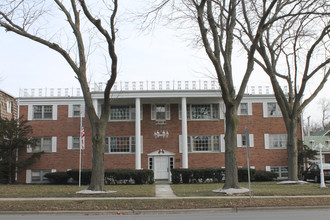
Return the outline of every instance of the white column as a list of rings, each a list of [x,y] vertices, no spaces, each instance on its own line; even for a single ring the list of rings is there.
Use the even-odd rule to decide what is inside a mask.
[[[188,151],[187,134],[187,104],[185,96],[184,98],[183,96],[181,104],[182,108],[182,168],[188,168]]]
[[[136,163],[135,168],[137,169],[141,169],[141,125],[140,110],[141,112],[140,105],[140,98],[136,98],[135,103],[135,119],[136,117],[135,126],[135,150],[136,152],[135,157]]]

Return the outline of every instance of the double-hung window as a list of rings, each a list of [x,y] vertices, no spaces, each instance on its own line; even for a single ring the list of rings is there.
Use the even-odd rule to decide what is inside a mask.
[[[33,108],[33,119],[36,120],[52,120],[53,116],[53,106],[51,105],[34,105]]]
[[[115,136],[111,137],[106,137],[105,142],[106,144],[105,149],[105,153],[134,153],[135,151],[135,137],[133,136]]]
[[[287,134],[264,134],[265,140],[265,148],[268,149],[286,149],[287,147]]]
[[[267,109],[269,118],[270,117],[277,117],[282,116],[281,110],[280,109],[277,103],[275,102],[271,103],[267,103]]]
[[[188,136],[188,151],[191,152],[219,152],[220,150],[220,139],[218,135],[203,135],[199,136]]]
[[[270,169],[271,172],[276,173],[278,174],[278,178],[287,178],[288,176],[288,167],[284,166],[271,166]]]
[[[33,148],[32,152],[34,153],[39,152],[52,152],[52,138],[50,137],[42,137],[40,138],[36,138],[36,146],[37,147]]]
[[[170,104],[152,104],[151,107],[151,120],[157,120],[161,121],[170,120]]]
[[[32,170],[31,173],[31,182],[34,183],[43,183],[48,181],[49,180],[45,177],[45,174],[50,173],[51,173],[51,170]]]
[[[110,120],[117,121],[134,120],[135,120],[135,106],[127,105],[115,105],[110,107]]]
[[[191,120],[202,120],[215,119],[219,119],[219,104],[188,104],[187,107],[187,118]]]

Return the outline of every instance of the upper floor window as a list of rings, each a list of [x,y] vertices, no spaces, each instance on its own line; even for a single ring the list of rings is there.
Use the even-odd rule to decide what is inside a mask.
[[[52,152],[52,142],[51,137],[44,137],[40,138],[36,138],[36,147],[31,151],[35,153],[38,152]]]
[[[248,115],[248,103],[241,103],[240,106],[240,114],[243,115]]]
[[[110,107],[110,120],[134,120],[135,118],[135,106],[125,105],[115,105]]]
[[[220,137],[218,136],[211,136],[213,135],[208,136],[202,135],[204,136],[188,136],[188,151],[191,152],[220,152]]]
[[[153,104],[151,107],[151,120],[170,120],[170,104]]]
[[[187,115],[188,119],[194,120],[203,119],[219,119],[219,104],[191,104],[187,105]]]
[[[36,141],[36,145],[33,149],[30,145],[28,146],[27,147],[27,152],[29,153],[46,152],[57,152],[57,137],[55,136],[53,137],[40,137],[34,138]]]
[[[287,147],[287,134],[264,134],[265,146],[266,149],[286,149]]]
[[[8,113],[12,113],[12,101],[7,101],[7,111]]]
[[[33,108],[33,119],[52,119],[53,113],[53,106],[51,105],[34,105]]]
[[[282,115],[281,111],[277,103],[273,102],[275,103],[267,103],[267,108],[268,116],[282,116]]]
[[[106,137],[105,141],[106,145],[105,148],[105,153],[134,153],[135,151],[135,137],[133,136],[118,136],[114,137]]]
[[[76,117],[80,117],[81,113],[81,105],[73,105],[73,116]]]

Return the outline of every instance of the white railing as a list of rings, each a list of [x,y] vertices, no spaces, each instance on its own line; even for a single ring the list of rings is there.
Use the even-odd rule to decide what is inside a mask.
[[[173,90],[177,91],[184,90],[190,90],[194,91],[203,90],[220,90],[219,84],[215,81],[200,80],[196,81],[134,81],[130,82],[126,81],[122,81],[116,82],[111,91],[168,91]],[[19,97],[23,97],[81,97],[82,93],[80,88],[33,88],[31,89],[20,89]],[[254,95],[257,94],[273,94],[272,88],[269,86],[247,86],[245,93]],[[92,92],[100,92],[104,91],[106,83],[94,83],[94,86],[90,88]],[[288,91],[287,87],[284,87],[284,92],[287,93]]]

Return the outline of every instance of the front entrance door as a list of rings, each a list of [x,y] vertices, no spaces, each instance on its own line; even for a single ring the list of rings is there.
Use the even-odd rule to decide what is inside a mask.
[[[157,156],[155,157],[154,158],[154,166],[155,164],[154,171],[155,179],[164,179],[168,180],[169,178],[169,157],[167,156]]]

